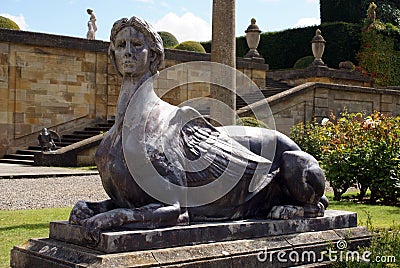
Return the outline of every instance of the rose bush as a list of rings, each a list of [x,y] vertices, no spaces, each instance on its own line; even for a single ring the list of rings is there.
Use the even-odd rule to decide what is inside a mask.
[[[377,111],[368,116],[359,113],[351,113],[343,112],[339,118],[331,114],[330,119],[324,119],[322,123],[312,122],[298,124],[292,128],[291,138],[296,141],[303,150],[313,155],[320,163],[325,172],[326,177],[334,191],[334,199],[338,201],[350,186],[358,185],[359,191],[359,198],[363,200],[368,188],[371,192],[370,202],[380,201],[386,204],[397,203],[400,197],[400,117],[385,116]]]

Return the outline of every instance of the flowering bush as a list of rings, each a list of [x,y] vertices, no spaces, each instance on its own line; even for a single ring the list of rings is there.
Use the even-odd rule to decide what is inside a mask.
[[[371,202],[380,200],[386,204],[396,203],[400,196],[400,117],[387,117],[377,112],[365,117],[362,113],[351,114],[344,112],[338,118],[333,115],[325,119],[319,124],[315,122],[301,123],[292,128],[291,138],[298,143],[300,147],[318,159],[325,172],[326,177],[334,191],[334,200],[340,200],[341,196],[352,185],[357,184],[360,190],[359,198],[363,199],[368,188],[371,190]]]

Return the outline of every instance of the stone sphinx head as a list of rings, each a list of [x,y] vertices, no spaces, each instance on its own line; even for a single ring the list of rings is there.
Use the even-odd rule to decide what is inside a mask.
[[[159,67],[164,59],[164,51],[162,39],[152,26],[142,19],[133,16],[131,19],[124,18],[116,21],[112,27],[110,39],[109,54],[112,63],[119,75],[123,76],[124,75],[131,72],[140,72],[140,70],[130,70],[129,62],[125,63],[129,59],[121,60],[120,54],[124,53],[130,49],[132,53],[132,58],[136,61],[142,59],[137,59],[140,52],[142,57],[149,57],[148,67],[153,75],[157,73]],[[146,62],[144,62],[145,66],[141,67],[147,68]],[[129,55],[125,55],[126,59],[130,57]],[[129,38],[130,42],[126,42]],[[129,49],[125,47],[129,45]],[[146,55],[142,54],[146,51]],[[123,63],[119,61],[126,61]],[[125,49],[125,52],[121,51]]]

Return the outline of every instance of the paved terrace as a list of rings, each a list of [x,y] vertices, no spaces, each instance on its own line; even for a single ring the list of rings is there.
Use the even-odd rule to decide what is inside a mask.
[[[53,177],[73,176],[84,175],[97,175],[99,171],[95,170],[82,170],[70,168],[54,167],[30,166],[26,165],[14,164],[6,164],[0,163],[0,178],[6,179],[15,178],[30,178]]]

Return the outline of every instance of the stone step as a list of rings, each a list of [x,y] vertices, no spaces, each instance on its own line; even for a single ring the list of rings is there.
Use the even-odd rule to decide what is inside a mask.
[[[94,130],[85,130],[87,129],[80,131],[74,131],[74,134],[79,135],[89,135],[94,136],[105,132],[106,131]]]
[[[286,90],[287,89],[281,90],[283,89],[275,89],[273,90],[263,90],[262,92],[265,98],[267,98],[274,95],[278,94]]]
[[[239,97],[237,97],[236,102],[236,108],[239,109],[256,102],[262,100],[261,96],[258,94],[248,94],[243,96],[243,98]],[[268,98],[269,97],[282,92],[290,88],[289,86],[285,87],[279,88],[270,87],[266,87],[261,89],[261,93],[263,94],[264,98]]]
[[[33,155],[23,154],[8,154],[4,156],[5,159],[9,159],[24,160],[34,160],[34,155],[32,154]]]
[[[40,146],[38,145],[33,145],[35,146],[30,146],[29,145],[28,150],[33,151],[41,151],[42,150]]]
[[[17,164],[30,165],[34,165],[34,161],[32,160],[26,160],[16,159],[12,159],[2,158],[4,159],[0,159],[0,163]]]
[[[256,102],[262,100],[263,97],[260,96],[260,94],[247,94],[243,95],[243,98],[238,96],[237,95],[236,102],[236,109],[240,109],[246,106]],[[282,92],[290,88],[289,86],[285,86],[287,87],[276,88],[270,87],[262,88],[261,91],[262,95],[263,94],[264,98],[267,98],[274,95]],[[209,108],[205,108],[198,111],[203,115],[208,115],[210,111],[210,109]]]
[[[267,78],[266,81],[266,87],[280,88],[284,88],[289,89],[290,87],[287,83],[276,80],[269,78]]]
[[[286,90],[291,88],[290,86],[284,87],[278,87],[280,86],[275,87],[271,86],[268,86],[261,88],[262,91],[267,90],[273,90],[277,89],[282,90]]]
[[[63,138],[62,141],[65,142],[75,143],[83,140],[85,138]]]
[[[16,154],[29,155],[34,155],[35,152],[39,152],[42,150],[34,150],[28,149],[24,149],[22,150],[18,150],[17,149]]]
[[[56,150],[61,148],[94,136],[103,133],[107,132],[114,124],[114,120],[108,120],[107,122],[94,124],[91,126],[86,127],[82,130],[75,131],[71,134],[64,134],[61,138],[61,142],[57,140],[54,140],[56,145]],[[41,147],[37,144],[29,146],[27,149],[17,150],[17,152],[10,157],[4,156],[3,163],[7,163],[11,162],[14,163],[20,159],[21,163],[26,164],[34,165],[33,161],[35,152],[41,152]]]
[[[86,131],[91,131],[100,133],[103,132],[103,133],[108,131],[111,127],[105,126],[103,127],[98,126],[94,127],[87,127],[83,130]]]
[[[59,148],[67,146],[73,144],[73,142],[66,142],[62,140],[62,142],[55,142],[55,143],[57,147],[58,150]]]
[[[85,134],[78,134],[74,132],[73,134],[66,134],[62,136],[61,141],[71,139],[81,139],[81,140],[89,138],[94,136],[94,134],[87,133]]]
[[[102,127],[106,127],[111,128],[113,124],[114,123],[100,123],[95,126]]]

